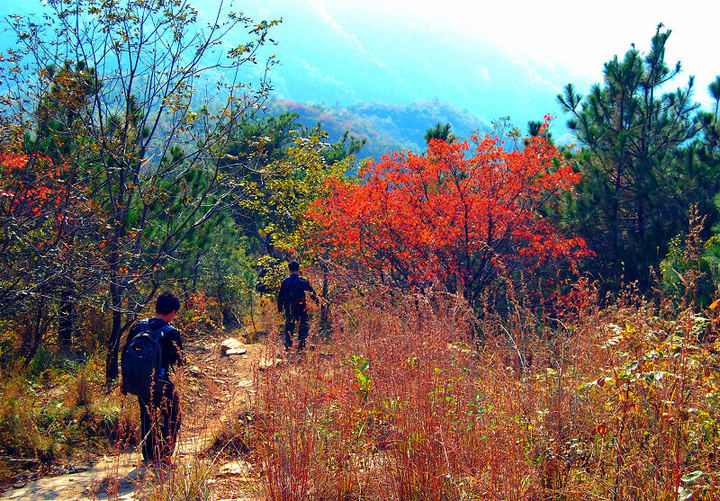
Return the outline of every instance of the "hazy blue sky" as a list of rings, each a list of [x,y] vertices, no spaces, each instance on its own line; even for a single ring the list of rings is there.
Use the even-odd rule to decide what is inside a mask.
[[[303,73],[316,89],[347,88],[345,94],[337,93],[337,101],[370,99],[407,101],[436,98],[470,110],[487,121],[508,114],[519,126],[546,113],[560,114],[554,98],[566,83],[573,82],[582,92],[602,78],[602,65],[616,54],[621,57],[634,43],[640,51],[648,50],[651,37],[660,21],[673,31],[668,43],[667,58],[670,65],[682,60],[683,72],[673,83],[673,87],[686,85],[689,75],[696,75],[695,98],[706,106],[710,104],[706,86],[720,73],[720,59],[716,44],[720,2],[607,0],[589,2],[573,0],[530,2],[526,1],[400,0],[292,0],[268,0],[245,10],[258,17],[283,17],[283,25],[278,31],[278,54],[285,67],[278,68],[278,93],[306,100],[305,86],[295,78]]]
[[[683,61],[683,73],[672,83],[673,87],[686,85],[689,75],[696,75],[695,98],[707,108],[710,104],[706,86],[720,73],[720,61],[716,41],[720,2],[658,0],[654,1],[612,0],[586,2],[575,0],[518,1],[410,0],[266,0],[234,3],[234,7],[257,19],[283,18],[283,22],[274,33],[278,45],[272,49],[282,63],[274,69],[273,79],[278,97],[342,106],[363,101],[406,103],[436,98],[468,110],[488,121],[508,114],[517,125],[542,118],[545,113],[560,114],[554,98],[566,83],[573,82],[581,92],[602,79],[602,64],[616,54],[622,56],[633,42],[640,51],[646,51],[659,21],[673,31],[668,43],[667,62]],[[38,9],[39,0],[27,0],[21,3],[0,0],[0,15]],[[201,13],[215,9],[219,3],[213,0],[196,0]]]

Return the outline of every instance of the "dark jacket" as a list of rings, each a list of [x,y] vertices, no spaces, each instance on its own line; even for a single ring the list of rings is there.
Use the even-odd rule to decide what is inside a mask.
[[[315,292],[307,279],[296,274],[293,274],[282,281],[277,299],[278,311],[295,316],[300,315],[307,311],[307,306],[305,293],[309,292],[312,299],[317,301]]]
[[[182,345],[182,339],[178,330],[171,325],[166,331],[160,342],[162,353],[162,367],[167,375],[170,368],[176,365],[182,365],[184,362],[184,355]],[[128,334],[126,342],[122,352],[124,354],[132,339],[140,333],[141,329],[140,323],[135,323],[131,328]],[[168,324],[163,320],[159,318],[153,318],[148,320],[151,329],[156,330]]]

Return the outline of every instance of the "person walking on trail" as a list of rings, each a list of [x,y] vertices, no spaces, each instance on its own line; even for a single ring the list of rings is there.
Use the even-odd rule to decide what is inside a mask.
[[[313,300],[317,303],[318,301],[316,294],[308,280],[300,275],[300,270],[299,263],[295,261],[291,261],[288,265],[290,274],[281,284],[279,293],[277,298],[278,312],[285,314],[285,322],[284,341],[285,349],[288,350],[293,346],[292,337],[294,333],[296,323],[299,323],[298,330],[298,351],[302,351],[305,347],[306,340],[309,332],[308,311],[305,292],[308,292]]]
[[[143,464],[169,465],[174,450],[181,421],[178,394],[169,376],[169,370],[184,363],[181,334],[171,323],[180,306],[180,300],[170,292],[164,292],[156,299],[156,313],[153,318],[137,322],[130,330],[123,352],[123,380],[121,391],[137,394],[140,409],[142,440]],[[144,380],[137,374],[144,374]],[[147,363],[152,365],[148,370]],[[149,369],[152,375],[148,376]]]

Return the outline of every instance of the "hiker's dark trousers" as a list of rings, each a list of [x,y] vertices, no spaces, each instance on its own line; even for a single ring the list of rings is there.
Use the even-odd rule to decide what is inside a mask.
[[[141,428],[143,440],[142,445],[142,453],[144,462],[169,462],[174,450],[177,436],[180,426],[179,399],[173,383],[168,380],[157,380],[151,396],[152,402],[148,402],[144,397],[138,397],[141,417]]]
[[[285,312],[286,319],[284,337],[284,344],[286,349],[291,348],[293,343],[292,340],[295,330],[296,323],[299,323],[298,330],[298,350],[304,349],[309,330],[309,319],[307,311],[304,311],[298,314],[294,314],[290,312]]]

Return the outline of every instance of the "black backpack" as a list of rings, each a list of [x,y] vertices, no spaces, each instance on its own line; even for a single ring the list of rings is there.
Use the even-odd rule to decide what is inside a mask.
[[[162,347],[160,343],[165,334],[165,330],[170,326],[166,324],[158,329],[152,329],[146,319],[139,322],[140,330],[128,345],[122,357],[121,366],[123,385],[125,391],[145,398],[149,398],[153,387],[157,384],[162,371]]]
[[[300,277],[295,276],[291,276],[288,282],[286,292],[287,303],[290,305],[290,310],[293,315],[300,315],[307,309],[305,299],[305,288]]]

